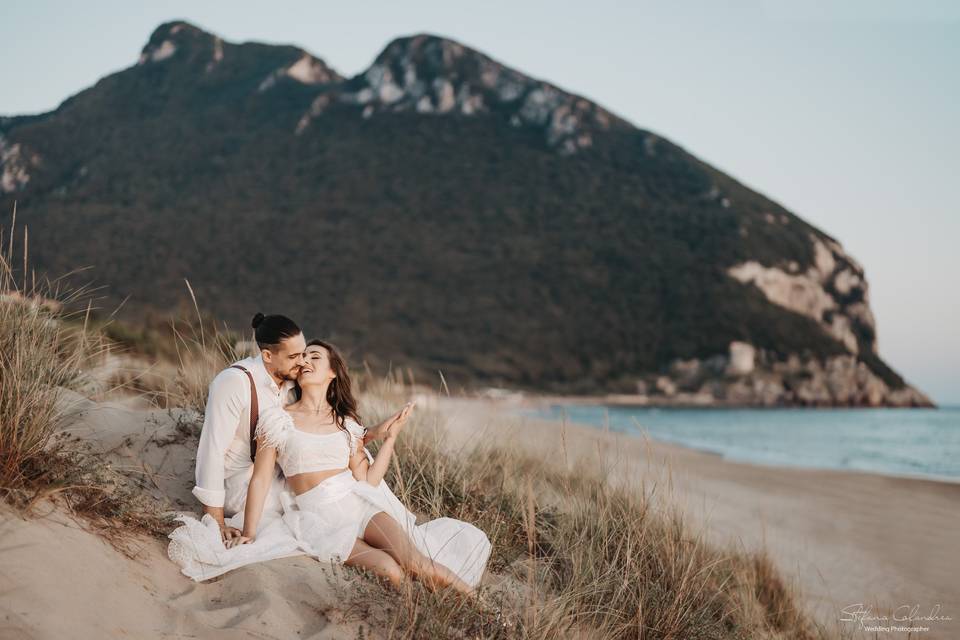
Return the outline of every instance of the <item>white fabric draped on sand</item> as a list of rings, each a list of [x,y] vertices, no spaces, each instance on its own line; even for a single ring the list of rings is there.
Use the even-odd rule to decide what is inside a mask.
[[[197,581],[207,580],[248,564],[285,557],[306,554],[323,561],[346,560],[356,538],[356,531],[331,530],[323,516],[323,500],[354,493],[393,517],[411,537],[420,552],[452,570],[470,586],[479,584],[491,552],[491,544],[483,531],[468,523],[452,518],[442,517],[417,525],[415,515],[407,509],[383,480],[375,487],[342,474],[326,480],[314,489],[299,497],[303,506],[299,506],[292,492],[285,490],[281,493],[282,517],[265,512],[254,542],[227,549],[222,542],[217,524],[208,514],[199,521],[191,515],[183,514],[176,519],[184,523],[169,535],[168,556],[181,567],[182,573]],[[243,530],[243,512],[225,520],[227,524]]]
[[[179,566],[183,574],[197,581],[207,580],[232,570],[249,564],[286,557],[303,555],[303,550],[280,515],[265,513],[258,528],[257,538],[253,543],[227,548],[222,541],[218,524],[210,514],[204,514],[200,521],[190,514],[181,514],[175,519],[183,523],[169,535],[170,541],[167,550],[169,558]],[[243,530],[243,512],[225,519],[226,524]]]

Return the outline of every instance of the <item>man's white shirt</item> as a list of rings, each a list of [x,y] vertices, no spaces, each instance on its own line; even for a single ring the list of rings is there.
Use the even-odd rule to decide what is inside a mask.
[[[218,374],[210,384],[196,462],[196,484],[191,493],[204,505],[223,508],[226,517],[243,512],[248,486],[254,470],[250,456],[250,409],[251,399],[249,378],[242,370],[227,368]],[[257,355],[235,362],[250,371],[255,383],[260,411],[272,406],[282,406],[295,383],[287,380],[280,386],[267,371],[261,355]],[[278,468],[264,507],[264,514],[281,511],[279,496],[284,489],[284,482]]]

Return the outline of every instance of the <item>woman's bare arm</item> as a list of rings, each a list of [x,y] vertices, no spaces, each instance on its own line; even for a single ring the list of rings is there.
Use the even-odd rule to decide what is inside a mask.
[[[244,520],[242,537],[231,541],[239,544],[255,541],[257,527],[261,518],[264,504],[272,483],[277,453],[274,447],[265,445],[262,438],[259,438],[253,473],[249,484],[244,512]]]
[[[381,446],[372,465],[370,465],[366,475],[366,482],[375,487],[379,485],[386,473],[392,456],[395,443],[397,438],[397,434],[395,430],[391,430]]]
[[[355,454],[349,459],[349,467],[355,479],[359,481],[366,481],[370,466],[362,443],[360,443]]]

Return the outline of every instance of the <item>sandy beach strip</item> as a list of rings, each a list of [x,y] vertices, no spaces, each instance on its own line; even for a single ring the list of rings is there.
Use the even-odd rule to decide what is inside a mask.
[[[783,575],[796,580],[811,611],[827,624],[837,621],[843,608],[861,603],[872,608],[874,615],[928,615],[939,605],[939,615],[953,617],[952,621],[912,622],[931,627],[917,638],[960,638],[960,483],[887,476],[872,473],[765,466],[729,461],[718,455],[581,425],[517,416],[511,403],[466,398],[436,397],[434,406],[447,416],[451,445],[459,446],[490,437],[514,444],[570,469],[581,458],[609,467],[615,480],[632,483],[670,476],[676,500],[697,526],[706,525],[707,538],[718,543],[733,542],[750,549],[766,546]],[[901,637],[893,632],[881,637]]]

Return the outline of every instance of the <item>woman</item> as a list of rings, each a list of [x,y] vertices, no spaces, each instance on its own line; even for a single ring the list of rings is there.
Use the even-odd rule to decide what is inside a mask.
[[[257,454],[243,516],[242,536],[226,541],[223,561],[229,563],[231,553],[242,553],[246,545],[256,545],[263,508],[275,463],[279,464],[295,497],[284,505],[284,520],[298,542],[301,550],[323,561],[336,561],[368,569],[398,586],[407,575],[418,578],[431,588],[450,587],[465,594],[473,594],[490,554],[490,542],[480,529],[456,519],[442,518],[417,526],[415,516],[404,507],[383,481],[397,439],[414,405],[409,404],[391,424],[375,460],[370,458],[362,446],[365,430],[360,424],[347,368],[334,346],[319,340],[309,342],[305,354],[306,363],[298,377],[299,399],[285,408],[272,408],[262,411],[257,427]]]

